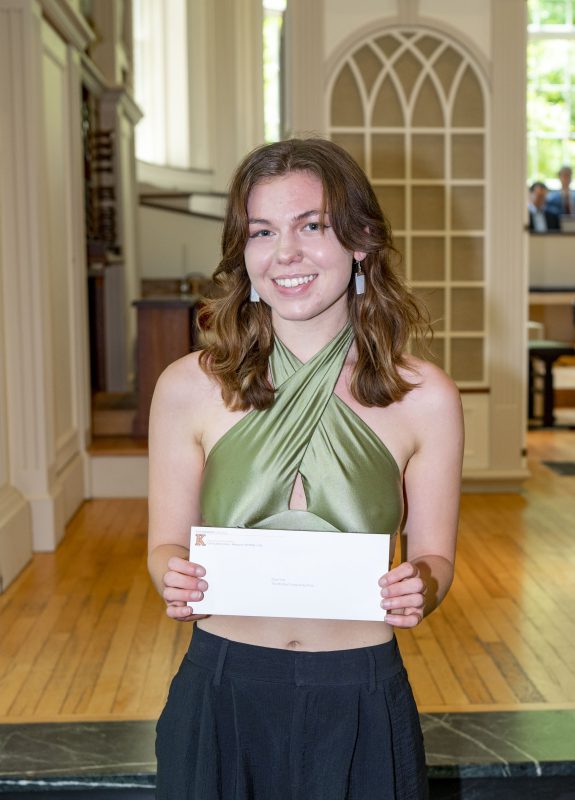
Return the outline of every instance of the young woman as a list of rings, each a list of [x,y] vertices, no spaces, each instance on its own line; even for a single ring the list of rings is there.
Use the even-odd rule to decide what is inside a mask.
[[[460,400],[454,384],[438,367],[406,353],[409,338],[426,332],[425,320],[391,266],[392,236],[366,176],[344,149],[321,139],[294,139],[260,147],[245,158],[232,180],[222,242],[223,256],[214,276],[220,294],[207,304],[200,318],[205,348],[172,364],[158,381],[150,421],[150,511],[149,570],[172,619],[197,622],[190,647],[174,680],[157,730],[157,797],[163,800],[418,800],[427,796],[424,753],[418,715],[392,630],[414,627],[441,602],[452,581],[459,499],[463,433]],[[210,581],[201,565],[188,562],[190,526],[195,525],[389,533],[401,536],[404,561],[381,577],[379,584],[385,622],[202,615],[202,601]],[[354,563],[340,578],[340,592],[351,596],[358,577]]]

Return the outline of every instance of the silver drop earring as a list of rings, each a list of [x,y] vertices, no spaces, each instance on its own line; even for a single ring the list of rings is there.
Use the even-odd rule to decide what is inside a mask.
[[[258,302],[260,301],[260,297],[257,291],[253,285],[254,284],[250,284],[250,301],[253,302]]]
[[[354,261],[356,267],[355,280],[355,287],[357,295],[363,295],[365,292],[365,275],[362,270],[362,262],[357,260]]]

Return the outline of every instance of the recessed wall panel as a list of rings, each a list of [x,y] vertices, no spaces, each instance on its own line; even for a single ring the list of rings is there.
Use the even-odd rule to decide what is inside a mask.
[[[483,134],[454,134],[451,141],[452,161],[452,165],[451,172],[454,179],[470,180],[477,179],[484,179],[485,175],[484,170],[484,138]]]
[[[374,179],[405,179],[405,138],[403,134],[377,134],[373,133],[371,140],[371,174]]]
[[[385,185],[387,186],[375,186],[374,190],[381,208],[390,223],[393,230],[404,230],[406,218],[405,205],[405,188],[401,186]]]
[[[427,134],[413,134],[411,142],[411,175],[414,180],[445,180],[445,140],[443,135]]]
[[[475,230],[482,229],[485,223],[484,212],[484,190],[482,186],[453,186],[451,190],[451,226],[453,230]]]
[[[443,236],[429,237],[422,237],[418,236],[412,238],[412,267],[411,276],[413,281],[445,281],[445,240]]]
[[[477,236],[473,237],[465,236],[453,236],[451,239],[451,273],[453,280],[462,281],[483,281],[484,277],[484,241],[483,236]]]
[[[331,138],[337,144],[344,148],[357,162],[364,171],[366,170],[365,149],[365,138],[363,133],[357,134],[334,133]]]
[[[445,230],[445,191],[443,186],[414,186],[411,191],[412,209],[412,225],[414,230]]]
[[[363,125],[363,107],[356,79],[350,67],[346,65],[339,75],[335,85],[332,97],[332,124],[339,126]]]
[[[455,381],[468,382],[480,382],[484,380],[483,369],[483,350],[484,346],[482,338],[458,338],[454,337],[451,341],[451,375]]]
[[[484,294],[482,288],[478,288],[459,287],[451,289],[451,330],[455,332],[460,331],[479,332],[483,331],[484,325],[484,311],[483,300]]]

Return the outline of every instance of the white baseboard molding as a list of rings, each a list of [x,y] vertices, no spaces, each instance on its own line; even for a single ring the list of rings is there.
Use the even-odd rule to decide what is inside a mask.
[[[519,469],[517,470],[464,470],[462,492],[467,493],[481,494],[488,493],[522,493],[524,482],[530,477],[530,473],[528,469]]]
[[[101,456],[90,454],[90,497],[95,498],[103,498],[108,497],[121,498],[146,497],[148,492],[148,455],[105,455]]]
[[[7,485],[0,489],[0,594],[8,587],[30,560],[32,556],[32,523],[29,503],[18,491],[11,486]]]
[[[72,459],[61,471],[58,476],[58,480],[62,485],[63,518],[65,525],[76,512],[83,502],[86,496],[85,461],[88,457],[87,453],[83,452],[74,455]]]
[[[33,548],[35,552],[53,552],[64,537],[66,524],[80,506],[85,499],[84,454],[77,452],[58,474],[54,483],[46,494],[29,497],[32,516],[33,542]]]
[[[33,546],[34,552],[54,552],[63,537],[65,532],[65,522],[63,485],[57,481],[50,489],[49,493],[29,497],[32,518],[33,540]]]

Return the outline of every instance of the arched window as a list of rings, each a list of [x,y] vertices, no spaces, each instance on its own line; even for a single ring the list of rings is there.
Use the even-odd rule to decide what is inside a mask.
[[[447,38],[419,27],[390,28],[363,41],[348,54],[337,69],[328,92],[330,137],[349,151],[364,168],[394,231],[396,245],[403,255],[403,267],[408,282],[430,310],[436,333],[433,345],[437,362],[462,386],[477,387],[486,383],[485,255],[486,227],[485,199],[486,187],[486,89],[469,53]]]
[[[133,18],[135,89],[136,100],[145,114],[136,129],[136,155],[139,160],[153,164],[181,168],[191,168],[189,117],[189,87],[188,28],[189,11],[185,0],[170,0],[169,4],[161,0],[133,0]]]

